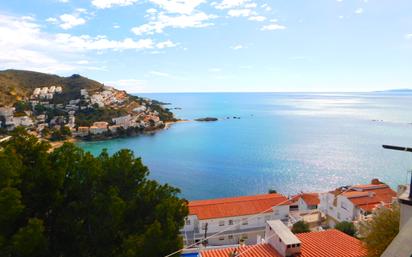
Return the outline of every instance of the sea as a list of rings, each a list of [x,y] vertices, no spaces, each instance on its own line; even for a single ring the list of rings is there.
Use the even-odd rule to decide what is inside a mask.
[[[408,183],[412,166],[412,153],[382,149],[383,144],[406,146],[412,147],[412,92],[376,92],[374,93],[181,93],[139,94],[141,96],[165,102],[177,117],[189,121],[173,124],[167,129],[151,134],[129,138],[90,142],[79,142],[78,146],[97,155],[104,149],[112,153],[124,148],[131,149],[150,169],[150,178],[181,188],[180,196],[190,200],[260,194],[273,190],[286,195],[291,195],[301,192],[323,192],[345,185],[368,183],[374,178],[378,178],[396,190],[398,185]],[[194,118],[213,117],[220,118],[215,122],[195,122]]]

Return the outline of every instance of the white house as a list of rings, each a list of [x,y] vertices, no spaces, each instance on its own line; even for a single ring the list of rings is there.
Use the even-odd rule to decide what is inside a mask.
[[[297,196],[298,201],[297,199],[298,210],[301,212],[305,212],[318,209],[318,205],[320,204],[319,193],[302,193]]]
[[[396,196],[396,192],[392,190],[389,186],[374,178],[370,184],[362,185],[356,185],[348,187],[342,187],[330,192],[320,194],[320,202],[319,209],[326,214],[330,226],[336,225],[336,223],[344,221],[355,221],[367,216],[376,208],[391,204],[394,200]]]
[[[182,233],[186,246],[198,242],[204,238],[220,231],[226,230],[217,236],[207,241],[208,245],[225,245],[236,244],[243,240],[245,244],[254,244],[261,241],[264,236],[266,221],[277,219],[288,223],[289,206],[290,202],[285,196],[278,194],[263,194],[265,195],[246,196],[206,200],[191,201],[188,205],[189,209],[189,215],[186,219],[184,228],[182,229]]]

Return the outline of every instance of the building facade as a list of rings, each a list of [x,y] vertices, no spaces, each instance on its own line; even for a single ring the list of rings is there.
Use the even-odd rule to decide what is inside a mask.
[[[288,223],[289,207],[290,202],[285,196],[278,194],[266,194],[264,195],[248,196],[207,200],[193,201],[189,202],[189,215],[186,219],[184,228],[182,230],[182,234],[186,245],[190,245],[200,241],[205,238],[216,233],[220,232],[218,236],[208,239],[206,244],[215,246],[224,245],[237,244],[240,242],[247,244],[255,244],[261,241],[264,237],[264,232],[267,220],[281,220]]]

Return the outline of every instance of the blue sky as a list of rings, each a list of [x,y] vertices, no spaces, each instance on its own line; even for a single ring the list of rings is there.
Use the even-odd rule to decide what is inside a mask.
[[[265,0],[88,0],[14,0],[0,2],[0,69],[25,69],[67,75],[77,73],[131,92],[264,91],[367,91],[412,87],[412,0]]]

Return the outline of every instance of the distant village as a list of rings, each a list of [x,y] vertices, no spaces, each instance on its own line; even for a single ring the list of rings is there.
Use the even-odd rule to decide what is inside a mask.
[[[102,138],[106,136],[115,136],[122,133],[139,132],[163,128],[165,125],[159,116],[159,112],[152,109],[152,100],[139,98],[140,101],[131,100],[129,95],[124,91],[120,91],[108,86],[104,86],[102,91],[90,93],[85,89],[81,89],[78,97],[74,99],[66,99],[63,101],[54,101],[64,93],[62,86],[51,86],[49,87],[35,88],[29,98],[29,99],[21,101],[13,106],[6,106],[0,107],[0,127],[4,135],[18,127],[23,127],[40,137],[46,137],[56,131],[62,132],[63,131],[73,137],[86,138]],[[100,109],[120,110],[118,111],[124,115],[113,116],[112,111],[110,121],[105,115],[105,120],[99,120],[99,113],[93,116],[96,120],[88,121],[89,125],[83,125],[84,122],[79,121],[79,113],[89,114]]]

